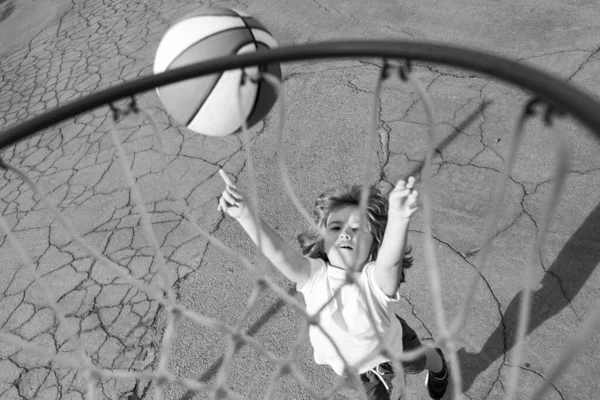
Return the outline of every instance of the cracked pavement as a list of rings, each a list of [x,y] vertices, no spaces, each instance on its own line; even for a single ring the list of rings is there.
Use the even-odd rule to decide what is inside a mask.
[[[484,4],[472,1],[374,2],[319,0],[304,2],[228,1],[213,4],[244,9],[266,25],[281,45],[342,38],[376,38],[439,41],[491,51],[546,70],[600,98],[600,11],[592,1],[575,4],[527,1]],[[0,0],[0,128],[9,127],[72,99],[151,73],[154,53],[168,25],[197,7],[199,2]],[[413,71],[432,96],[440,127],[433,177],[434,233],[447,321],[456,315],[471,276],[495,182],[500,177],[513,122],[528,96],[521,90],[479,73],[414,62]],[[0,174],[0,212],[29,253],[94,363],[105,368],[142,370],[156,367],[166,318],[156,302],[102,268],[73,243],[29,188],[12,173]],[[116,158],[110,135],[110,109],[103,107],[50,128],[0,153],[2,159],[28,172],[86,241],[137,279],[157,284],[156,264]],[[597,301],[600,289],[598,232],[600,228],[600,141],[571,120],[559,126],[568,138],[572,158],[565,189],[537,263],[532,314],[522,362],[518,398],[523,398],[542,382],[562,350]],[[498,399],[503,396],[514,351],[519,295],[526,261],[550,191],[554,163],[552,134],[536,120],[528,122],[471,314],[457,341],[467,399]],[[286,161],[302,204],[309,208],[317,195],[334,184],[358,182],[363,174],[361,163],[380,60],[340,60],[283,64],[286,111]],[[211,246],[191,228],[173,202],[149,122],[134,118],[124,121],[119,129],[133,174],[146,202],[179,303],[233,325],[242,314],[255,281],[240,265]],[[217,172],[221,166],[244,188],[248,188],[248,166],[240,137],[202,138],[179,127],[166,115],[154,91],[138,98],[156,120],[166,147],[167,161],[185,201],[204,227],[235,250],[254,260],[252,246],[238,226],[215,211],[222,184]],[[426,115],[412,87],[392,78],[384,83],[378,115],[378,139],[373,178],[384,190],[411,173],[419,178],[427,142]],[[74,348],[41,296],[6,237],[0,234],[0,329],[57,352],[72,352]],[[0,342],[0,399],[84,399],[85,383],[82,374]],[[277,111],[251,131],[263,218],[292,244],[305,225],[284,193],[276,161]],[[177,325],[168,369],[177,376],[214,382],[226,340],[212,331],[182,319]],[[401,313],[425,341],[437,335],[423,253],[423,219],[418,211],[410,228],[415,263],[402,290]],[[294,342],[300,326],[299,316],[270,293],[264,293],[246,325],[254,338],[281,358]],[[598,331],[548,395],[547,399],[593,399],[600,388],[600,335]],[[265,392],[274,365],[248,346],[239,349],[229,379],[231,388],[257,399]],[[112,379],[99,383],[98,398],[129,399],[152,398],[153,390],[147,381]],[[332,372],[314,364],[310,345],[305,342],[294,364],[321,393],[331,387]],[[282,379],[275,398],[308,399],[310,395],[288,376]],[[179,400],[197,398],[180,386],[166,386],[166,397]],[[409,377],[409,398],[427,398],[419,377]],[[269,265],[269,275],[294,297],[302,297]]]

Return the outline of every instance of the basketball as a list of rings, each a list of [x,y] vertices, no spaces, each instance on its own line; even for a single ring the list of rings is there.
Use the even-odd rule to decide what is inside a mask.
[[[224,136],[240,132],[242,128],[240,113],[240,96],[242,114],[249,128],[265,118],[278,98],[274,88],[263,80],[256,82],[248,79],[240,90],[242,70],[238,69],[192,79],[157,88],[157,93],[166,110],[177,122],[198,133],[211,136]],[[154,74],[215,58],[264,50],[276,47],[277,43],[268,30],[256,19],[242,12],[224,8],[211,7],[200,9],[186,16],[171,27],[162,38],[157,49],[154,64]],[[260,72],[269,73],[281,80],[281,69],[279,63],[261,66]],[[256,77],[259,71],[259,66],[245,67],[246,74]]]

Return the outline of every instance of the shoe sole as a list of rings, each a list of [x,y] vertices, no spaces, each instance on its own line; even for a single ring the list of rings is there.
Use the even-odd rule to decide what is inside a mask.
[[[444,394],[439,400],[451,400],[452,398],[453,387],[453,383],[451,378],[449,374],[448,384],[446,390]],[[429,379],[429,374],[428,372],[425,378],[425,387],[427,390],[428,377]]]

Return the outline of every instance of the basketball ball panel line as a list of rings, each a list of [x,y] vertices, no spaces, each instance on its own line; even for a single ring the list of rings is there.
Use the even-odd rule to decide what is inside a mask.
[[[235,53],[239,48],[240,42],[244,45],[250,42],[254,42],[254,38],[251,32],[249,32],[245,27],[235,27],[237,28],[227,29],[210,35],[200,41],[191,45],[181,53],[183,54],[187,53],[191,49],[201,43],[211,41],[216,38],[219,42],[221,39],[221,35],[227,33],[234,32],[239,35],[243,36],[236,40],[235,38],[230,41],[238,47],[230,47],[234,50],[229,50],[229,47],[225,47],[225,50],[218,45],[211,50],[206,50],[212,53],[206,53],[213,55],[210,57],[204,57],[198,58],[192,63],[201,61],[235,54]],[[176,60],[175,60],[166,68],[169,69],[175,68],[175,64]]]
[[[277,42],[276,41],[271,34],[266,31],[264,31],[256,29],[252,29],[252,33],[256,41],[257,42],[263,44],[268,48],[277,48],[278,46]]]
[[[254,42],[251,34],[246,28],[235,28],[222,31],[214,34],[194,43],[176,57],[168,67],[168,69],[172,69],[199,62],[201,60],[206,60],[236,54],[243,47]]]
[[[230,9],[235,12],[242,17],[249,17],[250,15],[243,11],[242,11],[235,9]]]
[[[224,136],[232,133],[236,131],[240,128],[239,104],[238,99],[239,87],[241,80],[242,70],[238,69],[224,72],[216,84],[213,90],[204,103],[198,110],[193,119],[187,126],[191,130],[202,133],[207,133],[214,136]],[[242,115],[247,121],[248,115],[254,106],[258,89],[256,84],[248,80],[246,85],[242,86],[241,92],[242,106]],[[239,54],[248,53],[256,51],[255,43],[250,43],[240,49]],[[250,74],[255,74],[259,71],[257,67],[249,67],[244,69]],[[233,87],[235,95],[231,96]]]
[[[246,18],[242,18],[243,21],[246,26],[251,34],[252,34],[254,42],[256,40],[254,36],[253,30],[249,24],[249,18],[252,18],[250,17]]]
[[[231,50],[231,55],[237,54],[248,53],[256,51],[256,43],[250,39],[250,33],[245,29],[241,29],[247,36],[245,42],[237,41],[238,47],[232,51]],[[215,91],[218,84],[219,80],[215,81],[211,90],[206,92],[206,94],[199,103],[193,102],[189,102],[195,105],[194,112],[189,114],[188,118],[184,120],[186,125],[191,124],[198,114],[204,105],[206,101],[210,98],[211,93]],[[254,71],[258,71],[258,67],[246,67],[245,70],[250,72],[251,70],[254,75]],[[223,74],[229,72],[227,71],[220,75],[222,76],[218,79],[222,78]],[[237,85],[236,87],[236,97],[237,95]],[[236,109],[238,106],[236,100]],[[241,74],[240,77],[241,80]],[[239,87],[239,81],[238,84]]]
[[[245,24],[242,19],[238,17],[206,16],[200,16],[179,22],[168,30],[162,39],[156,53],[154,67],[154,73],[156,74],[164,72],[177,56],[183,52],[192,45],[208,37],[226,30],[238,28],[245,28]]]
[[[182,124],[187,125],[194,116],[194,114],[203,103],[214,88],[221,74],[214,74],[180,82],[159,88],[158,93],[162,100],[165,107],[169,113],[178,122]]]
[[[191,122],[187,127],[193,131],[214,136],[226,136],[239,130],[241,121],[238,110],[239,110],[238,96],[231,96],[231,87],[235,85],[236,89],[239,86],[242,70],[232,70],[224,73],[219,80],[213,90]],[[248,111],[252,106],[255,100],[256,94],[256,84],[252,83],[248,83],[242,90],[242,106],[243,116],[247,119]]]
[[[248,126],[253,126],[266,117],[277,100],[277,89],[272,86],[269,82],[262,80],[259,83],[258,91],[253,109],[248,118]],[[266,64],[266,71],[263,71],[274,76],[280,81],[282,76],[280,64],[277,63]],[[257,46],[257,51],[264,50],[268,50],[268,46],[259,43]]]
[[[267,32],[269,32],[267,28],[261,23],[253,17],[249,16],[250,17],[244,17],[242,18],[246,25],[250,29],[258,29],[263,30]]]
[[[166,104],[177,104],[177,107],[171,106],[169,111],[178,122],[186,125],[190,123],[209,95],[214,88],[221,74],[213,74],[208,76],[200,77],[172,84],[161,88],[159,93]],[[254,42],[249,32],[244,28],[237,28],[216,34],[193,45],[187,49],[175,59],[168,69],[176,68],[192,64],[202,60],[208,59],[212,56],[216,57],[236,54],[240,48]]]

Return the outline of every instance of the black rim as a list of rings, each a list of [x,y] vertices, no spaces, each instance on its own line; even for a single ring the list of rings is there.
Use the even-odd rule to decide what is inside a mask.
[[[332,41],[288,46],[246,54],[228,56],[168,71],[160,74],[142,77],[70,102],[4,130],[0,134],[0,149],[3,149],[43,129],[85,112],[165,85],[192,78],[233,69],[276,62],[282,63],[305,60],[349,58],[373,58],[395,60],[423,61],[451,66],[486,74],[525,89],[562,112],[567,112],[577,119],[600,139],[600,102],[581,90],[541,70],[492,54],[444,44],[400,41],[354,41]]]

